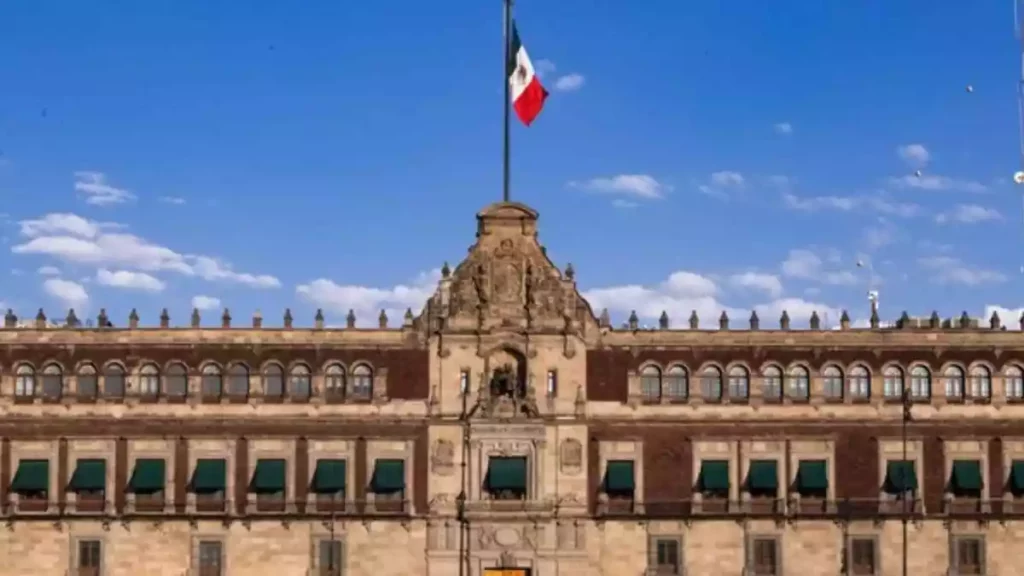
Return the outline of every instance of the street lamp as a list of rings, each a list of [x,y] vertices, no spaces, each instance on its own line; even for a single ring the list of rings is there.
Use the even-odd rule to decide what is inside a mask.
[[[907,436],[908,430],[908,425],[912,418],[912,405],[911,388],[905,385],[903,389],[901,397],[902,413],[902,455],[903,465],[905,468],[908,457],[908,440]],[[903,498],[902,531],[902,572],[903,576],[908,576],[908,523],[909,519],[908,500],[904,491]],[[911,494],[915,503],[917,494],[916,484],[911,490]]]

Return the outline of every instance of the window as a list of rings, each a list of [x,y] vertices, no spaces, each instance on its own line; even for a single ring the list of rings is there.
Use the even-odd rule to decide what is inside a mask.
[[[36,384],[35,371],[30,365],[22,364],[16,369],[16,382],[15,395],[19,397],[25,397],[30,398],[35,396],[36,392]]]
[[[849,540],[847,551],[847,573],[851,576],[875,576],[880,573],[878,568],[877,543],[875,539],[870,537],[854,537]]]
[[[776,460],[754,460],[750,462],[746,483],[746,490],[752,497],[759,498],[774,498],[777,496],[779,487],[778,476],[778,466]]]
[[[110,364],[104,369],[103,390],[104,398],[115,399],[123,398],[125,393],[125,370],[120,364]]]
[[[739,366],[735,366],[729,369],[729,377],[728,394],[730,399],[737,400],[746,400],[749,396],[749,374],[745,367]]]
[[[202,398],[210,400],[220,400],[223,390],[223,382],[221,369],[217,366],[213,364],[208,364],[202,368],[201,383]]]
[[[316,573],[320,576],[341,576],[343,563],[343,549],[342,542],[338,540],[323,539],[318,542],[316,564],[317,569]]]
[[[985,574],[985,542],[982,537],[968,536],[954,537],[951,549],[951,573],[956,576],[981,575]]]
[[[287,480],[287,462],[283,459],[258,459],[250,482],[249,491],[255,494],[257,499],[257,509],[261,511],[284,511]]]
[[[43,368],[42,389],[43,397],[53,400],[60,399],[63,391],[63,372],[59,365],[53,364],[49,364]]]
[[[77,394],[80,399],[89,400],[95,399],[98,394],[98,383],[97,372],[94,366],[89,364],[85,364],[79,367],[76,377],[77,383]]]
[[[227,464],[225,459],[197,459],[188,489],[196,495],[196,507],[198,511],[221,512],[225,510],[225,503],[224,496],[226,488],[227,472]]]
[[[809,397],[809,386],[810,380],[808,370],[801,366],[796,366],[791,369],[789,373],[789,394],[792,399],[799,400],[807,400]]]
[[[342,459],[318,459],[310,487],[312,492],[316,495],[317,508],[321,511],[344,511],[347,477],[347,461]]]
[[[183,364],[175,363],[168,367],[165,375],[166,393],[169,398],[182,399],[186,397],[188,392],[188,373],[187,369]]]
[[[720,369],[713,366],[709,366],[702,371],[701,378],[701,391],[704,400],[708,402],[717,402],[721,400],[723,392],[722,385],[722,373]]]
[[[224,572],[223,567],[223,546],[222,542],[213,540],[204,540],[199,542],[198,547],[197,562],[198,576],[223,576]]]
[[[928,400],[931,396],[931,374],[928,368],[918,365],[912,368],[910,378],[910,395],[912,399],[921,401]]]
[[[557,394],[558,382],[558,377],[557,370],[548,370],[547,372],[546,391],[548,396],[554,396]]]
[[[152,364],[146,364],[141,368],[139,378],[139,394],[143,396],[152,397],[158,396],[160,391],[160,377],[158,368]]]
[[[378,511],[398,512],[405,510],[404,505],[406,489],[405,468],[405,461],[401,459],[376,459],[370,483],[370,488],[374,495],[374,503]]]
[[[470,372],[467,370],[462,370],[460,373],[460,394],[467,394],[470,389]]]
[[[605,475],[603,483],[603,491],[607,495],[609,511],[624,513],[632,513],[635,489],[634,461],[630,460],[611,460],[606,463]]]
[[[77,459],[74,471],[68,485],[68,489],[76,494],[76,502],[78,511],[96,512],[101,511],[105,508],[107,469],[106,461],[102,459]]]
[[[898,400],[902,398],[904,386],[903,370],[896,366],[889,366],[884,369],[883,376],[883,394],[885,399],[890,400]]]
[[[915,462],[912,460],[888,460],[885,479],[883,486],[883,491],[887,494],[899,500],[910,500],[914,498],[914,494],[918,488]]]
[[[702,494],[704,498],[728,499],[730,488],[730,481],[729,462],[726,460],[704,460],[702,462],[697,484],[698,491]]]
[[[1019,366],[1010,365],[1004,370],[1005,388],[1005,393],[1008,400],[1024,400],[1024,373]]]
[[[163,509],[166,477],[166,461],[158,458],[140,458],[135,461],[134,468],[127,487],[129,492],[135,495],[136,509],[142,511],[153,510],[158,511]]]
[[[665,537],[651,537],[648,544],[648,574],[660,576],[672,576],[681,574],[682,563],[682,543],[679,538]]]
[[[948,366],[943,373],[946,399],[950,400],[962,400],[964,397],[964,374],[963,369],[957,366]]]
[[[750,571],[753,575],[760,576],[774,576],[782,573],[779,565],[778,544],[778,540],[774,538],[754,538],[751,543],[750,552],[751,556],[749,564]]]
[[[869,399],[871,395],[870,376],[868,369],[860,364],[850,369],[847,379],[847,387],[850,397],[856,400],[864,400]]]
[[[665,375],[665,394],[670,401],[683,401],[687,399],[688,395],[688,375],[685,367],[678,365],[674,365],[668,369]]]
[[[249,376],[249,370],[245,365],[236,363],[229,368],[228,375],[228,394],[233,397],[241,399],[248,398],[250,381]]]
[[[828,469],[826,460],[799,460],[796,481],[796,488],[797,492],[801,497],[818,498],[826,498],[828,487]]]
[[[311,372],[309,368],[301,363],[292,367],[289,376],[289,394],[292,400],[299,401],[306,401],[312,396]]]
[[[345,397],[346,385],[345,368],[339,364],[330,364],[325,371],[325,392],[327,396],[339,399]]]
[[[77,572],[78,576],[98,576],[101,574],[102,562],[102,543],[98,540],[79,540],[77,548]]]
[[[953,460],[948,485],[949,492],[958,498],[973,499],[981,498],[983,483],[981,464],[980,460]]]
[[[642,368],[640,377],[641,383],[641,393],[643,401],[648,402],[659,402],[661,398],[661,370],[655,366],[647,366]]]
[[[841,370],[835,366],[827,366],[822,372],[823,380],[824,394],[827,400],[843,400],[844,394],[843,375]]]
[[[359,364],[353,368],[352,375],[352,382],[351,397],[355,399],[367,400],[371,399],[373,379],[373,373],[370,367],[364,364]]]
[[[971,368],[970,373],[969,385],[967,393],[970,398],[976,400],[986,400],[990,398],[991,394],[991,373],[987,367],[978,365]]]
[[[284,372],[282,367],[274,362],[265,366],[263,373],[263,378],[264,396],[269,399],[281,399],[284,395]]]
[[[18,511],[46,511],[48,507],[49,485],[49,472],[50,468],[48,460],[21,459],[18,463],[17,470],[9,488],[11,492],[18,495]]]
[[[782,397],[782,372],[780,368],[776,366],[769,366],[763,369],[762,374],[763,381],[762,388],[762,395],[765,400],[772,401],[779,401]]]
[[[486,474],[484,488],[493,500],[526,500],[528,491],[527,457],[490,457]]]

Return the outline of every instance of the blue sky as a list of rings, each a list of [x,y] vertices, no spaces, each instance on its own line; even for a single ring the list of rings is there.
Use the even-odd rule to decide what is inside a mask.
[[[72,305],[84,316],[105,307],[116,321],[135,306],[148,324],[167,306],[176,322],[184,324],[195,299],[212,323],[226,305],[238,321],[258,309],[274,324],[286,306],[305,324],[321,306],[334,324],[352,307],[368,322],[377,310],[420,306],[444,260],[457,262],[473,239],[475,212],[501,195],[501,1],[391,2],[305,1],[302,6],[166,0],[134,3],[36,1],[5,4],[0,19],[0,191],[3,201],[0,300],[25,316],[42,306],[55,317]],[[633,308],[649,320],[666,308],[679,326],[694,308],[709,322],[723,309],[745,316],[752,307],[773,318],[785,307],[799,321],[816,308],[834,323],[842,308],[863,319],[869,283],[880,291],[883,315],[984,313],[995,305],[1016,325],[1024,257],[1021,192],[1010,180],[1020,167],[1016,87],[1021,63],[1010,2],[772,2],[623,2],[608,0],[518,0],[519,33],[553,95],[532,128],[513,125],[513,196],[541,212],[541,239],[558,264],[574,263],[582,290],[621,320]]]

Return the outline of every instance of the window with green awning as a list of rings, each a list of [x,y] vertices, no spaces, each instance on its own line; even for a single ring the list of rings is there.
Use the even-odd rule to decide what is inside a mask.
[[[796,485],[798,493],[803,496],[822,497],[826,495],[828,487],[828,479],[827,462],[824,460],[801,460],[798,464],[798,468],[796,480]]]
[[[729,461],[725,460],[705,460],[701,462],[701,467],[698,479],[698,487],[700,492],[714,495],[720,497],[728,497],[730,486]]]
[[[1009,484],[1010,492],[1015,496],[1024,496],[1024,460],[1015,460],[1011,462]]]
[[[18,467],[10,488],[12,492],[20,494],[49,492],[49,460],[19,460]]]
[[[393,494],[401,492],[405,490],[405,462],[401,459],[376,459],[374,469],[370,485],[372,491],[377,494]]]
[[[485,489],[489,492],[493,493],[506,491],[525,495],[527,488],[527,459],[523,457],[490,457],[485,480]]]
[[[950,490],[955,496],[978,497],[983,487],[983,481],[980,461],[976,460],[955,460],[952,465],[949,482],[950,486]]]
[[[164,459],[157,459],[141,458],[136,460],[135,465],[128,486],[129,491],[138,494],[154,494],[163,491],[165,487],[166,473],[166,465]]]
[[[906,492],[914,491],[918,488],[916,470],[914,461],[904,460],[890,460],[887,464],[887,471],[883,489],[890,494],[898,494]]]
[[[106,461],[102,459],[77,459],[75,470],[69,483],[70,490],[77,492],[101,492],[106,490]]]
[[[285,492],[287,472],[286,460],[282,459],[259,459],[256,464],[250,484],[250,491],[260,494],[272,494]]]
[[[747,489],[751,494],[762,495],[775,495],[778,490],[778,469],[776,460],[752,460],[750,464],[747,477]]]
[[[632,495],[635,490],[634,462],[630,460],[614,460],[607,463],[604,481],[604,488],[606,493],[619,495],[624,494]]]
[[[341,459],[321,459],[317,461],[311,485],[312,491],[317,494],[329,494],[344,493],[346,488],[347,470],[346,460]]]
[[[190,484],[191,490],[197,494],[211,494],[219,492],[223,492],[226,488],[226,475],[227,467],[226,460],[222,459],[199,459],[196,463]]]

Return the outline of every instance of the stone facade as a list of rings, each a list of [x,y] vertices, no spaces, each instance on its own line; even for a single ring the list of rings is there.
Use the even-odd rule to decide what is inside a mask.
[[[1017,574],[1015,545],[1024,529],[1024,335],[1003,330],[1000,319],[915,322],[905,317],[893,328],[852,329],[844,319],[840,330],[791,329],[789,319],[719,319],[719,329],[673,329],[666,315],[656,330],[640,329],[635,318],[618,330],[579,297],[572,268],[556,269],[537,240],[537,214],[523,205],[502,202],[479,213],[477,239],[465,261],[448,269],[420,315],[407,314],[396,328],[382,312],[378,329],[326,329],[319,314],[313,329],[295,327],[288,312],[281,328],[233,325],[228,311],[209,329],[196,312],[186,328],[174,328],[164,313],[157,328],[143,327],[134,312],[126,328],[114,328],[102,313],[95,328],[82,328],[72,312],[63,328],[54,328],[40,311],[35,327],[26,328],[9,312],[0,335],[0,500],[0,575],[184,575],[485,575],[848,574],[910,574]]]

